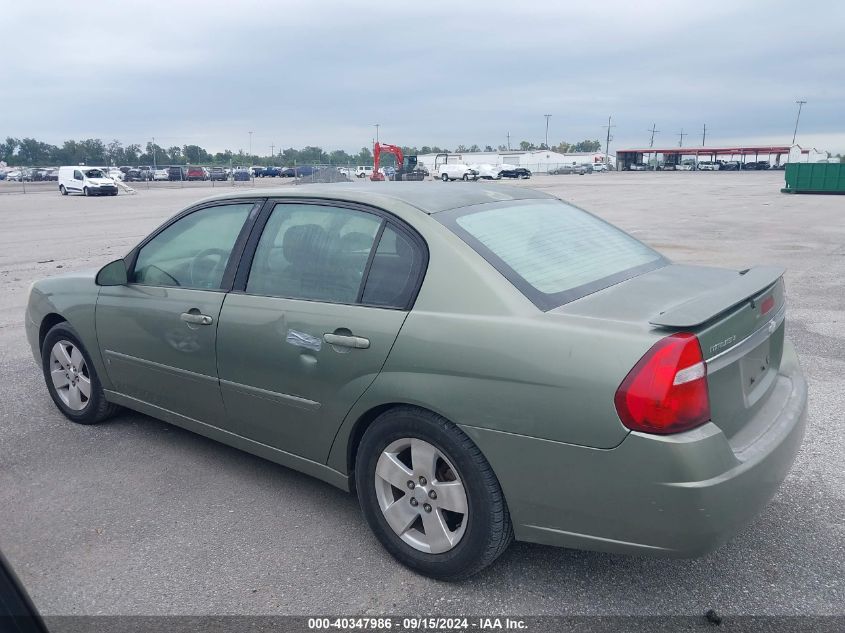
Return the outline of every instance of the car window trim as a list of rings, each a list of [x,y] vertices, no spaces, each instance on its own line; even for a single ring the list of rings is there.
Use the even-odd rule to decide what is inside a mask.
[[[129,281],[127,285],[132,286],[163,288],[181,288],[187,290],[199,290],[211,292],[227,292],[231,291],[234,281],[238,264],[246,247],[248,239],[263,207],[266,202],[266,198],[234,198],[203,202],[183,210],[167,220],[135,246],[125,258],[127,271],[127,278],[132,279],[134,275],[134,269],[140,250],[161,233],[180,220],[195,212],[209,208],[251,203],[253,204],[235,241],[220,284],[219,288],[193,288],[178,286],[163,286]]]
[[[414,228],[397,216],[384,209],[366,204],[342,199],[303,197],[268,198],[253,226],[240,260],[232,287],[230,292],[252,296],[284,299],[341,305],[350,305],[390,310],[409,311],[413,308],[426,275],[429,261],[429,249],[426,241]],[[260,238],[275,207],[284,204],[308,204],[318,206],[331,206],[369,213],[381,218],[382,222],[373,244],[371,254],[372,258],[380,243],[385,228],[389,224],[391,228],[407,237],[418,250],[421,257],[421,263],[415,284],[407,302],[403,307],[374,305],[358,301],[354,303],[333,302],[296,297],[283,297],[272,295],[264,295],[246,291],[246,286]],[[362,295],[367,283],[372,261],[368,261],[357,297]]]

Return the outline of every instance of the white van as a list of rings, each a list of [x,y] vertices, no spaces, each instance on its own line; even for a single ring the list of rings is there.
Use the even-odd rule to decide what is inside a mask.
[[[355,174],[357,178],[364,178],[373,176],[374,168],[371,166],[357,166]]]
[[[71,193],[80,193],[86,196],[99,195],[117,195],[118,188],[114,180],[108,177],[103,169],[93,167],[77,166],[61,166],[58,172],[59,190],[62,195],[67,195]]]
[[[447,164],[449,163],[440,165],[439,170],[439,176],[442,181],[465,180],[476,179],[477,173],[465,164]]]

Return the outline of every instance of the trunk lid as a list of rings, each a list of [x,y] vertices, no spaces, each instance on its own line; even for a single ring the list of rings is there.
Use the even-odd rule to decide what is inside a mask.
[[[641,327],[652,335],[655,341],[674,332],[687,331],[697,334],[706,363],[712,421],[732,440],[765,404],[774,389],[783,352],[785,307],[784,298],[783,269],[778,267],[756,267],[740,272],[714,268],[672,264],[631,279],[557,308],[554,313],[621,322]]]

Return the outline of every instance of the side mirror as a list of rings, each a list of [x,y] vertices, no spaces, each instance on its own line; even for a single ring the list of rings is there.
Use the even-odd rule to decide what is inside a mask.
[[[128,281],[127,269],[124,259],[118,259],[107,264],[102,268],[98,272],[95,279],[95,283],[99,286],[114,286],[125,285]]]

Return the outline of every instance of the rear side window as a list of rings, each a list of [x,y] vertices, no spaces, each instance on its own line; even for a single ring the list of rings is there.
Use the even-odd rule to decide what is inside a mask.
[[[367,305],[405,309],[413,299],[423,265],[423,253],[411,239],[387,224],[372,260],[361,302]]]
[[[557,200],[532,200],[480,205],[434,215],[477,251],[541,309],[547,310],[666,264],[661,255],[622,231],[582,210]]]

